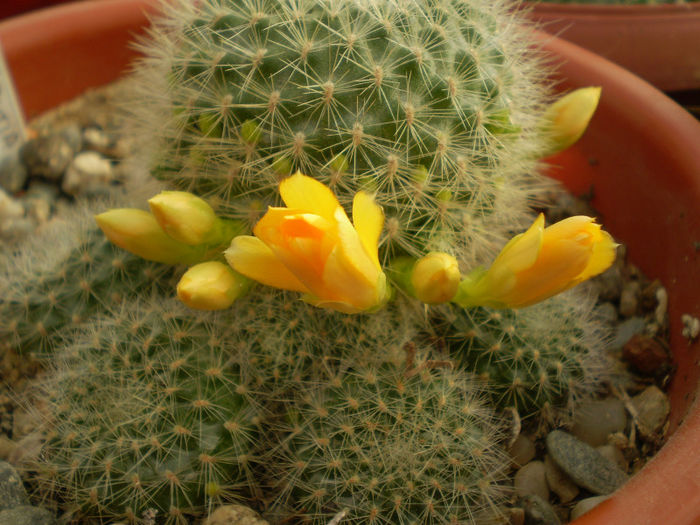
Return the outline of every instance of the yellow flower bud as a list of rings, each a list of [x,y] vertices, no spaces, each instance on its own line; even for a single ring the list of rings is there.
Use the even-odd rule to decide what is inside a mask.
[[[539,302],[568,289],[606,270],[614,262],[617,244],[591,217],[581,216],[570,217],[544,229],[544,215],[540,215],[526,232],[516,236],[507,243],[488,270],[478,269],[463,280],[453,301],[463,307],[476,306],[487,306],[497,308],[519,308]]]
[[[122,208],[120,209],[113,209],[95,216],[98,225],[112,243],[136,255],[148,260],[171,264],[191,264],[198,261],[202,255],[202,250],[179,242],[170,237],[161,229],[156,220],[151,214],[143,210],[137,209]]]
[[[578,141],[585,131],[597,107],[601,93],[601,87],[588,87],[575,90],[562,97],[550,106],[545,113],[544,118],[543,129],[549,136],[550,144],[548,149],[543,156],[552,155],[568,148]]]
[[[237,298],[243,294],[247,288],[247,280],[235,272],[226,264],[216,261],[211,261],[198,264],[188,269],[177,284],[177,296],[188,307],[199,310],[218,310],[230,307]]]
[[[219,221],[214,211],[207,202],[191,193],[179,191],[163,191],[148,201],[151,211],[153,215],[164,232],[177,241],[190,245],[197,245],[211,242],[216,235],[219,225]]]
[[[461,278],[457,260],[453,256],[439,252],[432,252],[418,260],[414,266],[411,276],[411,282],[416,298],[427,304],[437,304],[449,301],[454,297],[457,291]]]

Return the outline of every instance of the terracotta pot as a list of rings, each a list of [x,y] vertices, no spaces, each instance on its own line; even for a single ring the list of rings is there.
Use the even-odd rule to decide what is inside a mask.
[[[607,229],[628,245],[630,258],[649,275],[661,279],[668,291],[672,351],[679,369],[670,387],[672,436],[659,454],[648,465],[610,499],[575,522],[579,525],[697,525],[700,521],[700,456],[697,452],[700,441],[700,405],[695,401],[700,375],[700,342],[690,343],[681,336],[681,315],[687,313],[700,318],[700,200],[700,124],[679,106],[639,78],[601,58],[574,45],[542,35],[544,46],[560,65],[558,75],[563,89],[598,84],[604,88],[600,106],[585,137],[574,147],[550,160],[551,175],[562,180],[575,194],[594,189],[594,206],[599,210]],[[106,0],[67,6],[0,23],[0,40],[5,47],[26,114],[33,115],[85,90],[117,78],[133,55],[126,43],[148,23],[145,14],[154,3],[143,0]]]
[[[541,24],[543,30],[577,44],[627,68],[664,91],[700,89],[700,7],[700,3],[661,5],[595,5],[524,2],[523,7],[531,12],[527,16]]]

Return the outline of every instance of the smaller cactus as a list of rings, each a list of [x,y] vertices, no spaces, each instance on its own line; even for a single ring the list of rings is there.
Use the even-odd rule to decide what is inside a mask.
[[[325,525],[342,509],[348,511],[342,521],[350,524],[398,524],[489,523],[498,514],[504,492],[500,482],[506,466],[492,413],[481,401],[478,388],[463,374],[455,371],[434,369],[419,355],[417,362],[409,361],[409,366],[379,359],[353,360],[351,351],[344,367],[306,388],[297,388],[296,395],[285,404],[280,430],[284,438],[274,452],[275,458],[270,465],[270,475],[278,482],[280,494],[273,511],[277,519],[285,522],[295,517],[306,523]]]
[[[207,320],[193,315],[175,300],[165,301],[158,297],[151,301],[127,303],[110,318],[102,318],[67,338],[54,355],[52,373],[44,382],[41,397],[47,408],[47,440],[40,460],[33,466],[42,492],[58,496],[66,508],[81,516],[136,521],[147,509],[154,509],[169,523],[187,523],[187,515],[199,516],[213,505],[241,500],[257,490],[253,470],[261,410],[254,400],[245,370],[233,357],[234,340],[217,339],[216,318]]]
[[[81,205],[60,220],[56,220],[41,233],[33,236],[18,251],[0,255],[0,316],[4,320],[0,325],[0,347],[4,345],[22,351],[39,353],[51,350],[52,334],[66,327],[76,326],[97,313],[131,296],[160,288],[170,295],[175,283],[172,279],[174,268],[147,261],[118,248],[108,241],[95,225],[93,214],[106,208],[104,201],[90,204]],[[115,198],[116,203],[121,202],[122,198]]]
[[[522,417],[540,416],[543,423],[554,418],[567,415],[573,407],[575,400],[590,392],[605,376],[604,358],[602,352],[607,336],[597,319],[592,300],[581,290],[572,290],[531,307],[518,310],[493,310],[486,308],[445,308],[434,312],[435,335],[443,341],[451,358],[461,367],[472,371],[488,382],[495,404],[501,408],[514,407]]]

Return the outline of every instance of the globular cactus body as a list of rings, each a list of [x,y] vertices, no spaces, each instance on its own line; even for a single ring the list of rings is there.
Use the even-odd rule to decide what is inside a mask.
[[[52,379],[44,382],[41,398],[47,407],[47,441],[38,464],[32,467],[38,472],[39,489],[60,496],[66,508],[83,516],[139,521],[145,511],[153,509],[169,523],[187,523],[188,516],[200,514],[217,503],[240,500],[256,490],[252,473],[259,436],[261,409],[255,401],[244,370],[214,333],[212,323],[195,318],[176,302],[159,300],[132,303],[66,338],[64,347],[57,349]]]
[[[525,220],[527,200],[533,193],[534,160],[543,140],[537,129],[544,93],[541,73],[533,73],[539,61],[525,52],[525,33],[498,2],[443,0],[437,2],[296,0],[292,1],[209,1],[173,10],[144,48],[147,57],[137,70],[136,97],[132,111],[144,137],[159,137],[152,173],[189,191],[222,199],[221,209],[235,218],[257,219],[265,204],[273,203],[279,179],[299,170],[328,184],[345,206],[359,189],[370,189],[387,213],[388,256],[399,252],[418,256],[432,249],[446,250],[471,264],[474,253],[488,253],[505,228]]]

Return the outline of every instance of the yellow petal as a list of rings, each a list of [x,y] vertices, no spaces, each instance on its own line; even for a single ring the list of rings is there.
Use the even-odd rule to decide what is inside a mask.
[[[278,288],[303,292],[309,292],[308,288],[280,261],[272,250],[261,240],[252,236],[238,236],[233,239],[230,246],[224,254],[229,265],[238,272],[249,278],[266,285]]]
[[[517,235],[506,244],[497,257],[492,265],[492,268],[504,265],[512,272],[519,272],[532,266],[537,259],[543,243],[544,225],[544,215],[540,214],[535,220],[528,230],[522,234]]]
[[[283,180],[280,184],[279,190],[282,198],[288,208],[292,208],[297,209],[303,212],[313,213],[321,216],[332,222],[335,209],[340,206],[338,200],[330,189],[320,182],[312,178],[298,172],[293,175]]]
[[[373,197],[364,191],[360,191],[354,196],[352,213],[353,219],[353,224],[366,251],[378,268],[380,267],[378,256],[378,245],[379,239],[384,223],[384,216],[382,208],[376,204]]]
[[[577,278],[577,282],[581,282],[601,273],[608,269],[615,261],[617,244],[607,232],[600,230],[601,238],[594,244],[592,253],[587,266]]]
[[[353,227],[342,208],[338,207],[336,211],[335,218],[337,222],[338,248],[338,254],[342,259],[345,265],[349,271],[357,274],[358,279],[363,279],[372,286],[375,286],[377,277],[381,272],[374,263],[372,259],[366,251],[357,232]]]

